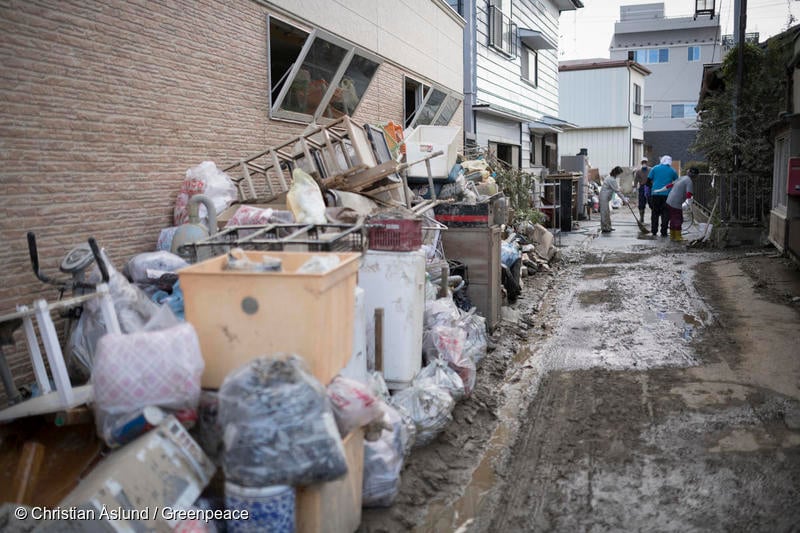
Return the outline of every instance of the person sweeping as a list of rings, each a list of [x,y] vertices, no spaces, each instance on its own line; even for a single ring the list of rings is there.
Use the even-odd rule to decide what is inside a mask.
[[[650,200],[651,214],[651,225],[650,229],[653,236],[657,235],[659,228],[662,236],[667,236],[668,218],[668,212],[666,201],[668,194],[667,189],[667,185],[678,180],[678,175],[672,167],[672,158],[668,155],[663,155],[660,161],[660,164],[653,167],[649,173],[648,179],[652,181],[652,192]]]
[[[613,194],[616,193],[621,197],[624,204],[627,205],[628,200],[622,195],[616,178],[623,173],[623,169],[616,165],[611,171],[609,176],[606,176],[602,184],[599,196],[600,200],[601,230],[604,234],[615,230],[611,225],[610,204]]]
[[[686,175],[682,176],[677,180],[654,192],[664,192],[669,191],[666,202],[669,213],[670,240],[677,242],[682,241],[683,208],[685,205],[690,208],[693,201],[693,179],[700,173],[697,168],[693,167],[688,170]]]

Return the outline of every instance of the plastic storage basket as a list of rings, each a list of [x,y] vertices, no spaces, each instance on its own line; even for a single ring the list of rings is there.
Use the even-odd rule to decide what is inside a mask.
[[[413,251],[419,249],[422,244],[422,220],[418,219],[383,219],[381,220],[372,221],[367,225],[368,231],[368,249],[383,251]]]

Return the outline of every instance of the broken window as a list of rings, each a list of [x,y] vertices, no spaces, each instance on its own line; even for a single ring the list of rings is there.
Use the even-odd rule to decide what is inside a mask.
[[[344,115],[352,115],[366,91],[380,64],[380,59],[334,36],[317,29],[307,33],[273,17],[269,17],[268,25],[269,29],[270,90],[271,102],[270,114],[274,118],[281,118],[307,122],[338,118]]]
[[[460,105],[462,98],[455,93],[451,93],[444,89],[430,87],[406,77],[405,82],[405,128],[412,128],[418,125],[434,125],[439,126],[448,124]]]
[[[405,102],[404,117],[405,118],[404,127],[407,128],[411,127],[412,122],[419,109],[421,108],[425,98],[429,91],[430,87],[414,80],[406,77],[404,81],[405,92],[404,93]]]

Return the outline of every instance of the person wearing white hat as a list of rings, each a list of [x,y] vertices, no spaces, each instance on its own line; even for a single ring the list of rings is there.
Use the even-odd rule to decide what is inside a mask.
[[[653,191],[651,197],[651,232],[654,237],[660,228],[661,236],[667,236],[668,218],[668,212],[666,206],[666,201],[669,193],[666,186],[678,179],[678,175],[671,165],[672,159],[668,154],[661,157],[660,164],[652,168],[648,175],[648,179],[651,183],[651,190]]]

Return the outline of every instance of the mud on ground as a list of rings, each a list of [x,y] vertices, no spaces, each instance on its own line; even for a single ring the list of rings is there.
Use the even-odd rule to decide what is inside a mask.
[[[433,443],[413,450],[407,459],[401,477],[400,492],[392,508],[363,509],[360,532],[390,532],[428,529],[425,519],[431,506],[443,505],[459,496],[469,482],[498,423],[498,410],[505,400],[501,388],[513,368],[520,352],[531,340],[547,333],[547,327],[543,328],[528,317],[535,317],[558,275],[559,268],[556,263],[550,273],[541,272],[523,279],[523,290],[513,308],[521,318],[517,323],[502,321],[491,335],[489,352],[479,365],[475,390],[470,398],[461,401],[454,410],[452,421]]]

